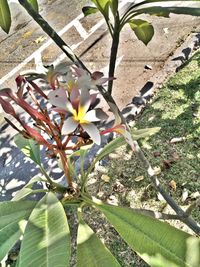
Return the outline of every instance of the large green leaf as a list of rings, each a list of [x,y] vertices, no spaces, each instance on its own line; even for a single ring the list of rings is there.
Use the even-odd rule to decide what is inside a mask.
[[[154,29],[152,25],[147,21],[139,19],[133,19],[129,21],[129,24],[131,28],[134,32],[138,39],[142,41],[146,46],[152,38],[154,34]]]
[[[9,32],[11,24],[11,16],[9,6],[7,0],[0,0],[0,27],[7,33]]]
[[[184,232],[173,227],[166,223],[147,216],[143,215],[132,210],[128,208],[125,208],[108,205],[103,204],[98,201],[95,201],[95,206],[103,213],[118,232],[121,236],[128,244],[133,250],[140,254],[141,257],[149,263],[150,263],[151,259],[156,257],[160,257],[164,260],[171,264],[163,265],[161,266],[169,266],[194,267],[190,264],[192,255],[190,255],[190,262],[188,262],[187,255],[189,248],[189,241],[191,237],[198,241],[198,239]],[[199,252],[200,246],[199,241],[196,248]]]
[[[25,155],[33,160],[36,164],[41,165],[40,152],[40,147],[36,142],[36,141],[32,139],[28,139],[24,138],[21,134],[16,134],[14,138],[14,141],[17,146]]]
[[[192,7],[165,7],[157,6],[155,7],[150,7],[139,9],[135,12],[138,14],[146,13],[151,14],[159,13],[163,12],[165,14],[166,12],[170,13],[181,14],[197,16],[200,16],[200,5],[198,8]]]
[[[29,2],[36,12],[40,11],[39,10],[38,4],[37,0],[26,0]]]
[[[109,14],[109,10],[110,0],[92,0],[92,1],[95,5],[105,18],[106,19],[108,19]]]
[[[0,202],[0,255],[0,261],[3,259],[22,234],[22,232],[20,228],[20,221],[21,221],[28,218],[32,210],[36,204],[35,202],[25,201],[19,201],[17,202]]]
[[[78,230],[77,243],[78,247],[77,248],[77,267],[109,267],[120,267],[120,265],[111,253],[100,240],[93,231],[85,222],[81,220],[79,224]]]
[[[48,181],[44,178],[43,178],[36,176],[37,177],[33,177],[23,188],[18,191],[17,192],[13,198],[12,201],[17,201],[22,199],[31,194],[40,193],[40,192],[44,192],[47,190],[41,189],[37,189],[37,190],[32,189],[32,188],[34,184],[34,183],[41,182],[46,182]]]
[[[34,266],[53,267],[57,266],[61,267],[65,267],[69,266],[70,252],[70,238],[69,229],[66,216],[63,207],[60,202],[53,193],[50,192],[41,199],[34,209],[31,214],[25,231],[24,236],[22,243],[19,258],[19,267],[30,267]]]

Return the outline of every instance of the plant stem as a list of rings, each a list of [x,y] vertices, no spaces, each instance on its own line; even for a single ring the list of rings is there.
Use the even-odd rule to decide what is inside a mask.
[[[70,173],[68,164],[66,154],[65,156],[65,151],[61,150],[59,150],[58,153],[59,153],[63,168],[67,181],[69,187],[73,189],[74,187],[73,181],[71,176]]]
[[[108,76],[110,77],[114,77],[116,61],[117,57],[118,48],[119,44],[120,29],[120,23],[119,16],[118,11],[115,17],[114,34],[113,32],[112,44],[110,54],[109,72]],[[111,96],[112,92],[113,84],[113,80],[109,80],[108,85],[108,92]]]
[[[38,166],[40,167],[41,174],[42,173],[45,177],[51,186],[52,184],[53,186],[54,181],[53,183],[53,179],[52,181],[51,179],[42,165]]]
[[[134,141],[135,146],[135,150],[136,156],[140,159],[150,178],[155,187],[180,218],[183,222],[197,234],[200,235],[200,228],[195,221],[186,214],[173,199],[163,188],[160,183],[157,177],[154,177],[154,173],[152,168],[149,162],[143,153],[136,141]],[[71,61],[75,63],[78,67],[82,67],[83,69],[87,70],[90,75],[91,73],[79,58],[75,55],[71,49],[58,35],[51,27],[42,17],[42,16],[38,14],[26,0],[18,0],[19,2],[26,10],[30,15],[50,37],[55,42]],[[118,112],[123,124],[124,124],[128,127],[125,119],[118,108],[111,94],[102,86],[98,86],[98,89],[105,99],[109,105],[110,102],[116,105]],[[70,175],[67,179],[69,179],[69,184],[73,185]],[[113,55],[113,65],[115,66],[114,57],[114,52]],[[112,88],[113,82],[110,86],[112,92]],[[66,169],[67,173],[70,171]],[[111,109],[112,111],[112,107],[110,105]],[[65,167],[68,166],[64,164]],[[115,53],[117,54],[117,50]],[[64,157],[62,156],[64,161]],[[116,56],[115,59],[116,62]]]
[[[51,179],[42,165],[38,166],[40,167],[41,174],[42,173],[45,177],[49,183],[52,188],[56,191],[62,193],[66,192],[66,188],[63,186],[55,182]]]

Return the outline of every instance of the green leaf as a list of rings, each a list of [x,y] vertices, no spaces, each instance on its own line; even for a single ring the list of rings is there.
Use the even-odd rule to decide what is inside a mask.
[[[31,4],[31,5],[36,12],[39,12],[39,8],[37,0],[28,0],[29,4]]]
[[[125,138],[121,136],[113,140],[106,145],[105,145],[92,163],[89,169],[87,174],[89,174],[93,169],[96,163],[108,155],[121,146],[126,144]],[[131,134],[133,139],[136,140],[150,136],[156,133],[160,130],[160,127],[153,127],[155,128],[151,128],[136,130],[131,130]]]
[[[44,178],[38,177],[33,177],[23,188],[18,191],[17,192],[13,198],[12,197],[12,201],[17,201],[22,199],[31,194],[33,194],[41,192],[45,192],[46,190],[41,189],[35,190],[32,189],[32,185],[33,187],[34,183],[39,182],[46,182],[48,181]]]
[[[60,202],[53,193],[50,192],[41,199],[34,209],[31,214],[25,231],[24,236],[22,243],[19,258],[19,267],[30,267],[34,266],[53,267],[57,266],[61,267],[65,267],[69,266],[70,252],[70,238],[69,229],[65,212]]]
[[[170,12],[166,11],[161,11],[159,12],[150,14],[153,16],[155,16],[169,18]]]
[[[185,266],[190,267],[194,267],[190,264],[189,264],[186,257],[189,249],[189,241],[192,236],[184,232],[173,227],[166,223],[147,216],[141,214],[128,208],[117,207],[103,204],[98,201],[95,201],[95,206],[106,216],[108,220],[114,227],[121,236],[128,244],[133,250],[140,254],[141,257],[148,262],[149,264],[152,258],[158,257],[158,255],[170,263],[170,264],[161,266],[173,266],[172,264],[184,267]],[[200,250],[199,242],[198,242],[196,250]],[[193,239],[198,240],[197,237]]]
[[[34,162],[40,166],[41,166],[40,151],[40,147],[36,142],[36,141],[32,139],[28,139],[24,138],[21,134],[16,134],[14,138],[14,141],[17,146],[27,157],[31,158]]]
[[[131,28],[134,32],[138,39],[142,41],[146,46],[152,38],[154,34],[154,29],[152,25],[148,22],[144,20],[138,19],[131,19],[133,20],[129,20],[129,24]]]
[[[96,7],[86,6],[82,8],[82,12],[83,12],[85,17],[91,14],[97,13],[99,11]]]
[[[161,128],[159,127],[155,127],[153,128],[137,129],[131,129],[131,134],[133,139],[136,140],[143,138],[145,138],[153,135],[160,131]]]
[[[113,14],[115,17],[115,15],[118,10],[118,0],[112,0],[110,2],[110,6]]]
[[[22,233],[20,226],[20,221],[21,221],[28,218],[30,214],[36,203],[35,202],[25,201],[21,201],[17,202],[0,202],[0,219],[1,217],[0,224],[0,261],[4,258],[9,251],[20,237]]]
[[[120,267],[120,265],[111,253],[106,247],[100,240],[93,231],[85,222],[81,220],[79,224],[78,230],[77,243],[77,267],[92,267],[96,266],[101,267]]]
[[[134,13],[134,17],[137,13],[138,15],[141,14],[145,13],[148,14],[153,15],[157,13],[161,13],[166,14],[166,13],[183,14],[187,15],[200,16],[200,7],[197,8],[193,7],[180,7],[176,6],[172,7],[166,7],[158,6],[154,7],[148,7],[135,10],[129,14]]]
[[[105,18],[107,20],[109,16],[109,10],[110,0],[92,0],[92,1],[95,5]]]
[[[10,28],[11,24],[11,17],[10,10],[7,0],[0,0],[0,27],[7,33],[9,33]]]

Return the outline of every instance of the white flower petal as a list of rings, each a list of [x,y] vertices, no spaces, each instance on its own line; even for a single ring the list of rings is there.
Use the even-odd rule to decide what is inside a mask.
[[[81,92],[80,99],[79,108],[84,109],[85,113],[87,112],[91,104],[91,98],[88,90],[84,89],[82,89]]]
[[[70,118],[66,118],[68,119],[64,122],[62,130],[62,134],[67,135],[71,133],[77,128],[78,124],[79,123],[72,118],[74,117],[68,117]]]
[[[70,100],[71,102],[73,107],[74,107],[77,111],[78,107],[80,100],[80,93],[78,89],[74,88],[73,88],[70,95]]]
[[[57,89],[52,91],[48,94],[49,102],[53,105],[60,108],[65,109],[66,109],[66,105],[68,100],[67,97],[66,91],[63,89]]]
[[[99,108],[99,109],[92,110],[88,111],[84,117],[84,120],[92,122],[101,121],[106,120],[108,117],[108,115],[103,111]]]
[[[81,124],[81,125],[83,128],[88,134],[94,142],[95,143],[98,145],[100,145],[101,141],[101,137],[99,132],[97,128],[94,124],[90,123],[86,123],[88,124]]]

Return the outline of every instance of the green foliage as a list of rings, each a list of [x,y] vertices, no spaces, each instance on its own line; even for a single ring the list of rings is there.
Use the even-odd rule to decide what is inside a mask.
[[[91,267],[97,266],[100,267],[120,267],[120,265],[114,257],[110,252],[100,240],[93,231],[85,222],[81,220],[79,223],[77,241],[77,267],[86,267],[84,266]]]
[[[38,266],[43,266],[52,267],[56,266],[65,267],[69,266],[70,250],[70,238],[69,229],[65,212],[62,205],[53,193],[47,193],[38,203],[32,212],[29,219],[27,226],[25,230],[24,236],[21,247],[19,258],[19,267]]]
[[[85,7],[84,6],[82,10],[83,12],[85,17],[91,14],[97,13],[99,11],[96,7],[86,6]]]
[[[6,33],[10,33],[9,32],[11,25],[11,15],[9,6],[8,1],[9,0],[0,0],[0,26],[4,32],[5,31]],[[39,10],[38,4],[37,0],[28,0],[26,1],[30,3],[29,4],[34,8],[34,10],[38,12]]]
[[[35,206],[36,202],[24,201],[21,201],[17,202],[0,202],[0,219],[1,217],[0,224],[0,261],[4,258],[9,251],[20,237],[22,234],[22,230],[20,226],[20,222],[28,218],[32,210]]]
[[[110,0],[92,0],[92,1],[95,5],[105,18],[107,21],[109,17],[109,10]]]
[[[110,142],[102,148],[102,149],[93,162],[88,170],[87,174],[89,174],[93,169],[96,163],[111,153],[118,148],[126,144],[124,137],[120,136],[122,137],[118,137]],[[156,134],[160,129],[159,127],[155,127],[153,128],[142,129],[136,130],[132,130],[131,133],[133,139],[136,140],[150,136]]]
[[[138,19],[133,19],[129,21],[129,24],[131,28],[134,32],[138,39],[141,40],[146,46],[149,43],[152,38],[154,34],[154,29],[152,25],[148,22],[144,20]]]
[[[179,266],[183,266],[192,267],[187,261],[186,257],[188,250],[188,241],[192,236],[171,226],[168,224],[136,212],[130,209],[126,208],[107,205],[100,203],[97,200],[94,204],[96,208],[103,212],[105,216],[131,248],[139,254],[148,263],[152,257],[154,258],[160,256],[164,259],[171,264],[175,264]],[[198,242],[198,246],[200,250],[200,247]],[[196,237],[194,240],[198,240]],[[193,257],[191,254],[191,258]]]
[[[21,134],[17,134],[14,139],[14,141],[17,146],[25,155],[33,160],[37,165],[41,165],[40,152],[40,147],[38,143],[32,139],[28,139],[24,138]]]
[[[110,7],[113,14],[115,16],[118,10],[118,0],[110,0]]]
[[[47,182],[47,180],[43,178],[39,177],[33,177],[25,186],[16,193],[12,200],[14,201],[18,201],[22,199],[31,194],[39,193],[43,192],[47,191],[42,189],[34,190],[32,188],[34,184],[34,183],[39,182]]]
[[[170,12],[171,13],[178,14],[182,14],[196,16],[200,16],[200,8],[184,7],[169,7],[155,6],[157,7],[152,7],[137,9],[137,10],[130,13],[130,15],[134,13],[134,16],[137,15],[145,13],[148,14],[153,15],[155,14],[164,15],[164,17],[168,16]]]
[[[0,0],[0,27],[7,33],[9,32],[11,24],[11,17],[10,10],[7,0]]]

